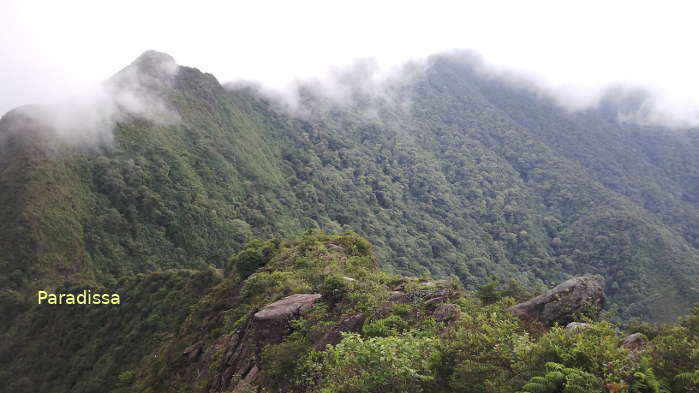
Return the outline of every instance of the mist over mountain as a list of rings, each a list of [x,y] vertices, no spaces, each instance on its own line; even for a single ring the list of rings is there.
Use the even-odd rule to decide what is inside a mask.
[[[611,91],[597,107],[572,112],[528,86],[483,73],[478,58],[466,51],[432,56],[427,63],[404,67],[404,72],[379,77],[369,62],[338,73],[333,80],[299,85],[292,103],[245,84],[221,86],[214,76],[175,64],[170,56],[149,51],[106,83],[110,94],[101,116],[80,118],[81,111],[70,113],[66,122],[20,110],[5,115],[0,123],[3,146],[0,200],[3,220],[1,261],[5,296],[16,297],[38,287],[68,282],[110,283],[124,275],[175,267],[221,267],[249,239],[294,236],[316,227],[331,232],[354,231],[372,240],[384,270],[437,277],[457,276],[469,289],[493,279],[504,281],[516,277],[531,286],[550,285],[574,274],[600,274],[606,277],[613,310],[623,316],[670,320],[698,300],[699,234],[694,224],[699,218],[696,136],[693,130],[677,130],[625,121],[624,115],[644,109],[645,96]]]
[[[586,391],[662,391],[637,388],[660,382],[684,393],[695,388],[697,331],[699,284],[699,130],[658,109],[654,92],[622,85],[611,87],[592,100],[563,96],[522,75],[497,71],[469,50],[445,52],[386,71],[369,59],[315,79],[299,80],[291,89],[277,91],[253,82],[220,83],[215,76],[178,63],[167,54],[149,50],[88,95],[60,103],[16,108],[0,118],[0,367],[0,392],[197,392],[260,391],[311,392],[540,391],[561,373]],[[89,308],[36,304],[37,291],[81,292],[120,293],[124,304]],[[558,314],[542,322],[513,315],[510,307],[564,281],[555,291],[544,294]],[[611,321],[630,333],[643,332],[631,346]],[[690,313],[673,328],[644,322],[668,323]]]

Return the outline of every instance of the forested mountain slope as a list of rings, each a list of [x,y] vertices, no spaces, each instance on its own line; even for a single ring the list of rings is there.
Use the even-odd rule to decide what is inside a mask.
[[[690,303],[699,300],[699,255],[695,223],[698,216],[697,137],[694,131],[674,131],[619,123],[612,100],[595,110],[570,114],[531,91],[482,74],[469,56],[457,53],[435,56],[425,68],[376,89],[363,88],[361,72],[347,83],[348,97],[335,100],[309,85],[300,90],[300,109],[292,111],[251,87],[223,88],[213,76],[181,65],[171,74],[162,72],[160,65],[174,62],[166,55],[149,51],[121,73],[147,74],[151,90],[177,119],[164,122],[136,114],[120,117],[113,128],[113,137],[79,145],[65,140],[36,118],[36,109],[14,110],[0,119],[0,281],[4,311],[20,312],[33,298],[33,290],[69,283],[113,285],[120,277],[159,269],[221,267],[251,238],[290,237],[317,226],[328,232],[357,231],[375,245],[379,262],[385,270],[409,274],[455,275],[470,289],[492,278],[503,281],[514,277],[529,286],[556,283],[571,275],[592,273],[604,275],[613,310],[620,315],[667,321],[688,310]]]

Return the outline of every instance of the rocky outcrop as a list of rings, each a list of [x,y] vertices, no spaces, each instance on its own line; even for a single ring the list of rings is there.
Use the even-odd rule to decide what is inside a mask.
[[[432,315],[435,321],[440,322],[445,322],[452,321],[458,318],[461,312],[460,308],[456,305],[452,303],[445,303],[438,306],[435,310]]]
[[[264,371],[258,361],[265,346],[282,343],[291,332],[291,322],[302,317],[321,300],[321,294],[295,294],[266,305],[250,316],[241,328],[222,335],[212,342],[201,341],[188,346],[182,351],[178,364],[181,368],[172,379],[181,377],[190,380],[194,386],[205,386],[205,391],[212,393],[248,391],[254,389]],[[342,339],[342,332],[360,332],[367,317],[363,312],[349,315],[340,320],[314,343],[315,349],[321,351],[329,345],[337,345]],[[230,305],[235,305],[238,292],[236,288],[231,294]]]
[[[546,326],[552,326],[556,324],[566,325],[585,315],[594,317],[605,305],[604,280],[598,276],[573,277],[541,295],[506,309],[526,321],[537,321]]]
[[[341,246],[331,243],[330,242],[327,246],[329,250],[330,249],[339,252],[345,252],[345,248]]]
[[[209,385],[209,392],[235,391],[239,384],[252,384],[260,371],[255,359],[265,345],[281,343],[285,337],[289,334],[291,321],[303,315],[303,313],[313,307],[317,301],[321,298],[321,294],[296,294],[284,298],[266,306],[254,314],[243,329],[228,336],[224,336],[212,349],[212,353],[223,351],[223,370],[220,374],[216,375]],[[194,347],[185,351],[185,355],[191,358],[193,353],[200,351]]]
[[[635,333],[626,337],[619,345],[620,347],[628,349],[632,351],[636,351],[642,349],[647,345],[648,341],[646,337],[641,333]]]
[[[456,296],[456,292],[448,288],[443,288],[435,290],[419,290],[407,292],[397,291],[393,291],[394,295],[389,300],[393,302],[404,304],[423,302],[430,304],[436,304],[444,302]]]
[[[190,346],[183,351],[183,355],[186,356],[189,362],[193,362],[197,360],[203,351],[203,343],[199,342]]]
[[[299,317],[305,311],[309,309],[321,298],[321,294],[296,294],[287,297],[268,305],[253,315],[251,327],[254,332],[256,345],[260,348],[265,345],[280,343],[288,333],[290,321]]]
[[[566,324],[565,330],[570,332],[574,332],[576,333],[584,331],[592,327],[592,325],[588,323],[572,322],[567,325]]]
[[[328,345],[337,345],[342,339],[342,332],[352,333],[359,332],[361,329],[366,319],[366,315],[362,313],[352,315],[341,321],[324,335],[315,345],[315,350],[323,350]]]

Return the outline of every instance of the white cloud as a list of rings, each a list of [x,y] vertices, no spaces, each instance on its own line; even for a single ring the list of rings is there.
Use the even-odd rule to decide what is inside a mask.
[[[28,129],[57,136],[53,141],[74,146],[86,147],[107,146],[111,144],[113,127],[118,122],[130,117],[136,117],[163,124],[179,122],[179,114],[167,106],[166,101],[159,96],[173,81],[179,69],[174,59],[156,53],[146,53],[107,81],[78,94],[38,105],[29,105],[20,107],[14,110],[18,116],[9,117],[9,133],[24,132]],[[0,148],[9,135],[0,135]],[[33,126],[26,128],[28,122]]]
[[[375,57],[382,68],[451,48],[465,48],[480,51],[491,66],[534,75],[542,86],[556,92],[561,101],[583,106],[597,98],[605,85],[620,82],[649,87],[658,92],[656,109],[671,116],[693,116],[699,100],[699,53],[694,48],[699,26],[693,19],[698,13],[693,2],[583,1],[423,1],[379,2],[363,0],[342,3],[325,1],[185,2],[158,0],[142,1],[98,2],[86,0],[46,1],[36,0],[5,0],[0,18],[0,68],[0,113],[23,103],[39,102],[83,91],[112,75],[115,69],[150,47],[174,55],[181,64],[192,65],[214,74],[222,81],[245,79],[259,80],[266,86],[280,87],[296,79],[320,75],[330,67],[351,64],[354,58]]]

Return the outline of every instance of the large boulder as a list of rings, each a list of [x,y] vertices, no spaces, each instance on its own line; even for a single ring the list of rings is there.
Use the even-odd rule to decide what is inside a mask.
[[[216,375],[209,385],[209,391],[236,391],[254,382],[260,370],[256,360],[264,346],[271,344],[280,344],[289,333],[291,321],[300,317],[308,310],[314,306],[321,297],[321,294],[295,294],[267,305],[253,315],[243,329],[237,331],[228,336],[223,336],[214,346],[212,353],[218,352],[222,349],[224,354],[222,366],[223,371]],[[194,346],[187,349],[184,354],[189,358],[197,359],[199,349]],[[210,363],[215,360],[209,358]]]
[[[637,351],[643,349],[648,343],[646,336],[641,333],[635,333],[626,337],[619,345],[620,347],[628,349],[632,351]]]
[[[321,294],[295,294],[284,298],[268,305],[253,315],[252,322],[253,331],[255,332],[256,342],[260,348],[265,345],[270,344],[279,344],[288,333],[290,321],[299,317],[304,312],[312,307],[321,298]]]
[[[558,324],[564,326],[579,319],[583,316],[596,317],[604,306],[606,298],[603,290],[604,284],[603,278],[599,276],[583,276],[569,279],[543,294],[527,301],[506,309],[526,321],[537,321],[546,326],[551,326]]]

